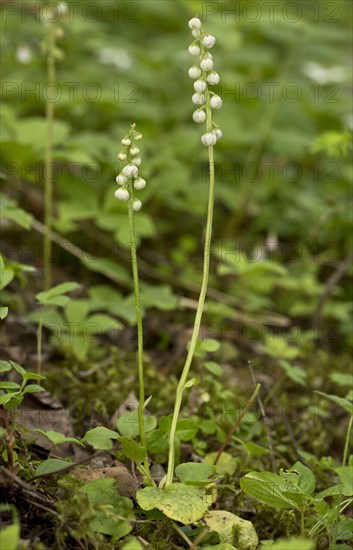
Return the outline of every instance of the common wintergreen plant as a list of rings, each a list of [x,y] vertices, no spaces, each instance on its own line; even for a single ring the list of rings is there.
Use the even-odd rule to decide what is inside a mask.
[[[213,56],[208,50],[213,47],[216,41],[214,37],[203,30],[201,21],[196,17],[189,20],[189,27],[195,40],[189,47],[189,53],[193,56],[197,56],[200,61],[189,69],[189,76],[195,80],[194,85],[195,92],[192,98],[193,103],[201,106],[193,113],[193,119],[198,123],[206,122],[206,133],[202,135],[201,140],[202,144],[208,147],[209,175],[209,195],[204,247],[203,277],[194,324],[193,331],[186,359],[180,379],[178,383],[169,440],[169,449],[168,468],[165,483],[166,487],[173,482],[175,459],[175,438],[177,423],[182,401],[184,389],[192,385],[192,381],[188,381],[188,377],[198,339],[208,284],[214,201],[215,174],[214,165],[214,145],[222,136],[222,132],[213,121],[212,109],[221,107],[222,101],[220,97],[210,90],[209,86],[219,82],[219,76],[213,69]]]
[[[116,181],[119,187],[115,192],[115,196],[119,201],[127,202],[128,207],[131,257],[134,286],[136,316],[138,339],[137,362],[138,360],[139,392],[138,421],[140,441],[141,445],[144,449],[144,455],[143,468],[149,478],[149,469],[147,453],[144,419],[145,395],[144,380],[143,357],[143,331],[138,270],[136,243],[136,236],[134,218],[134,213],[139,211],[142,206],[142,202],[138,199],[134,199],[134,190],[140,191],[146,186],[146,182],[143,178],[139,176],[139,167],[141,163],[141,159],[139,155],[139,149],[134,142],[142,139],[142,134],[135,130],[135,124],[133,124],[130,131],[121,141],[123,149],[118,155],[118,159],[126,163],[116,178]]]

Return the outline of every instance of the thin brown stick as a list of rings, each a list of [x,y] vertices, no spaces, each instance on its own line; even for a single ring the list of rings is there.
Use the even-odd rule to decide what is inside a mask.
[[[313,325],[314,329],[318,331],[320,329],[321,321],[321,316],[323,308],[326,302],[332,294],[335,287],[348,270],[352,264],[353,260],[353,250],[351,250],[343,261],[339,263],[337,267],[330,276],[326,282],[324,290],[319,299],[313,319]]]
[[[258,394],[257,397],[258,404],[263,418],[266,434],[270,456],[272,472],[275,473],[276,471],[276,466],[274,457],[273,444],[270,422],[265,410],[260,394]],[[257,383],[251,361],[249,361],[248,366],[254,387],[256,387]]]
[[[225,441],[220,448],[213,462],[213,465],[216,465],[225,449],[229,445],[231,438],[242,422],[250,408],[258,393],[261,387],[261,384],[257,384],[255,389],[249,400],[245,406],[241,414],[235,422],[228,433],[227,437]]]

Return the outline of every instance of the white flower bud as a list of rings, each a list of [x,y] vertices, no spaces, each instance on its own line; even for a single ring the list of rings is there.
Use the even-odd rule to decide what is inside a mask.
[[[133,185],[136,190],[141,190],[145,188],[146,186],[146,181],[142,178],[140,177],[134,181]]]
[[[213,71],[207,77],[207,82],[211,85],[216,85],[219,83],[220,79],[220,78],[217,72]]]
[[[212,48],[214,45],[216,41],[216,39],[213,35],[207,34],[203,37],[202,44],[207,48]]]
[[[57,6],[58,11],[59,11],[61,16],[64,16],[68,11],[68,7],[66,3],[64,2],[60,2]]]
[[[192,95],[192,102],[197,105],[204,105],[206,101],[205,95],[204,94],[196,93]]]
[[[210,103],[211,107],[215,109],[220,109],[222,106],[222,100],[220,96],[216,95],[215,95],[211,98]]]
[[[196,80],[194,83],[194,88],[196,92],[201,93],[205,91],[207,86],[205,81],[200,80]]]
[[[193,120],[197,123],[203,123],[206,119],[206,113],[202,110],[196,110],[193,114]]]
[[[203,58],[200,64],[200,66],[203,71],[207,71],[212,70],[213,66],[213,60],[209,57],[205,58]]]
[[[125,166],[122,171],[123,176],[130,178],[134,177],[134,178],[138,176],[138,169],[135,165],[131,164],[129,164]]]
[[[119,200],[125,202],[129,199],[130,195],[127,189],[121,188],[120,188],[115,191],[115,197]]]
[[[191,67],[188,72],[190,78],[195,79],[199,78],[201,76],[202,72],[200,68],[197,66],[195,65]]]
[[[193,29],[191,33],[195,38],[200,38],[201,34],[201,31],[198,29]]]
[[[142,137],[143,137],[141,133],[137,132],[135,132],[134,135],[134,137],[137,141],[142,139]]]
[[[118,185],[124,185],[126,182],[126,178],[121,174],[120,174],[116,177],[116,181]]]
[[[141,158],[140,157],[136,157],[132,159],[131,162],[132,164],[136,166],[140,166],[141,162]]]
[[[200,19],[195,17],[190,20],[189,19],[188,25],[191,30],[196,29],[201,29],[202,24]]]
[[[223,136],[222,131],[218,128],[214,130],[213,131],[212,133],[216,136],[216,140],[219,141],[222,137]]]
[[[189,46],[188,50],[189,54],[193,56],[197,56],[200,55],[201,51],[198,45],[193,44]]]
[[[140,211],[142,206],[142,202],[139,200],[134,200],[132,207],[135,212],[136,212]]]
[[[125,153],[121,152],[118,155],[118,159],[122,161],[126,160],[127,159],[127,155]]]
[[[138,155],[140,151],[138,147],[134,146],[136,147],[132,147],[130,151],[131,155],[134,156]]]
[[[126,146],[126,147],[131,145],[131,140],[128,138],[124,138],[121,140],[121,144],[124,146]]]
[[[217,140],[216,136],[212,133],[207,133],[203,135],[202,134],[201,141],[204,146],[210,146],[215,145],[215,144]]]

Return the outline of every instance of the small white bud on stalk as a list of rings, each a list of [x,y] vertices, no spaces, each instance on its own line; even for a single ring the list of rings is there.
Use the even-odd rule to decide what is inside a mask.
[[[222,131],[218,128],[212,131],[214,132],[212,132],[216,137],[217,141],[219,141],[222,137],[223,136]]]
[[[201,123],[205,122],[206,118],[206,114],[205,111],[200,110],[196,110],[193,114],[193,120],[197,123]]]
[[[131,155],[134,156],[138,155],[140,151],[138,147],[132,147],[130,151]]]
[[[211,85],[216,85],[219,83],[220,79],[220,78],[217,72],[213,71],[207,76],[207,82]]]
[[[120,188],[115,191],[115,197],[119,200],[123,202],[125,202],[129,199],[130,195],[127,189],[121,188]]]
[[[217,140],[216,136],[212,133],[207,133],[203,135],[202,134],[201,141],[204,146],[210,146],[215,145],[215,144]]]
[[[193,29],[191,33],[195,38],[200,38],[201,34],[201,31],[198,29]]]
[[[142,202],[140,200],[136,199],[137,200],[134,200],[132,207],[135,212],[136,212],[140,211],[142,206]]]
[[[127,164],[122,170],[122,173],[124,177],[130,178],[134,177],[134,178],[138,176],[138,169],[135,165],[131,164]]]
[[[195,79],[199,78],[201,76],[202,72],[200,68],[198,66],[194,65],[189,69],[188,73],[190,77],[190,78]]]
[[[116,177],[116,181],[118,185],[125,185],[126,181],[126,178],[121,174],[120,174]]]
[[[124,138],[121,140],[121,144],[124,146],[126,146],[126,147],[131,145],[131,140],[128,138]]]
[[[126,160],[127,158],[127,157],[126,153],[120,152],[118,155],[118,159],[122,161]]]
[[[202,42],[203,46],[207,48],[212,48],[214,45],[216,41],[216,39],[213,35],[207,34],[203,37]]]
[[[214,109],[220,109],[222,106],[222,100],[220,96],[216,95],[215,95],[211,98],[210,103],[211,107]]]
[[[196,92],[201,93],[205,91],[207,87],[207,86],[206,82],[202,80],[196,80],[194,83],[194,88]]]
[[[206,98],[204,94],[196,93],[192,95],[192,102],[197,105],[204,105],[206,101]]]
[[[196,29],[200,30],[202,25],[201,21],[199,18],[195,17],[191,19],[190,19],[188,23],[189,28],[192,30]]]
[[[134,188],[137,190],[141,190],[145,188],[146,186],[146,181],[142,178],[140,177],[134,181],[133,184]]]
[[[200,47],[194,44],[193,44],[189,46],[188,50],[189,54],[193,56],[197,56],[200,55],[201,52]]]
[[[141,158],[140,157],[136,157],[132,159],[131,162],[133,164],[136,166],[140,166],[141,162]]]
[[[209,57],[201,59],[200,68],[204,71],[208,71],[213,69],[213,60]]]

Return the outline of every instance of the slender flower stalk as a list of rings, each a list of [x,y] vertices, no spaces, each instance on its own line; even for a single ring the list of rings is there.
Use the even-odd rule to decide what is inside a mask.
[[[52,277],[52,238],[51,234],[52,230],[53,206],[53,149],[54,127],[54,102],[47,97],[46,104],[46,121],[47,127],[46,138],[44,183],[44,218],[45,228],[43,248],[44,280],[44,285],[46,291],[51,287]],[[63,56],[56,46],[56,41],[57,37],[62,37],[64,31],[55,23],[64,17],[67,12],[67,5],[64,3],[59,3],[56,8],[55,13],[49,10],[48,14],[50,19],[44,19],[44,23],[48,28],[47,40],[42,44],[46,55],[47,65],[47,78],[48,88],[55,87],[56,81],[56,68],[55,63],[56,59],[60,59]]]
[[[222,132],[212,120],[212,108],[219,109],[222,104],[221,98],[209,89],[209,85],[213,85],[219,83],[219,76],[213,69],[213,56],[207,51],[215,44],[216,38],[202,31],[202,22],[196,17],[189,21],[189,28],[196,39],[189,48],[189,54],[199,56],[200,62],[189,69],[189,75],[192,79],[196,79],[194,86],[195,93],[192,98],[193,103],[202,106],[193,113],[193,120],[198,123],[206,122],[206,133],[202,135],[201,141],[208,149],[209,173],[209,193],[204,248],[203,271],[203,277],[194,324],[192,335],[186,359],[180,379],[177,386],[175,402],[169,438],[169,448],[168,467],[165,482],[166,487],[173,482],[175,459],[175,441],[177,424],[185,388],[189,386],[187,378],[190,370],[199,334],[207,290],[208,283],[213,219],[215,178],[214,161],[214,145],[222,136]]]
[[[45,161],[44,184],[45,189],[44,212],[45,223],[44,246],[44,286],[47,291],[51,286],[52,272],[51,274],[52,252],[52,242],[51,238],[52,224],[53,182],[53,166],[52,162],[53,158],[53,137],[54,115],[54,102],[47,99],[46,104],[47,142],[46,140]],[[54,54],[56,37],[55,26],[51,24],[49,27],[49,31],[47,45],[47,77],[48,85],[54,86],[56,81],[55,58]]]
[[[139,282],[134,214],[140,210],[142,206],[142,202],[134,197],[134,190],[142,190],[146,185],[146,181],[138,175],[138,167],[142,161],[139,156],[139,149],[133,142],[133,140],[139,141],[143,136],[135,130],[135,125],[132,125],[128,134],[121,140],[124,150],[118,154],[118,159],[127,162],[116,178],[116,181],[119,187],[115,192],[115,197],[122,202],[127,202],[129,220],[130,242],[131,258],[134,286],[136,317],[137,323],[138,345],[137,355],[139,384],[139,396],[138,419],[140,442],[145,451],[145,456],[143,465],[144,473],[151,482],[149,470],[144,422],[145,387],[144,382],[143,353],[143,331],[141,307]]]

